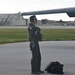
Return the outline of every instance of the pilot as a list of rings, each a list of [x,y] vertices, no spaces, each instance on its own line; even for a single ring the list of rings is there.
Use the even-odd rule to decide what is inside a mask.
[[[37,24],[37,19],[35,15],[32,16],[30,16],[30,22],[31,22],[28,27],[28,32],[30,44],[30,50],[32,54],[31,65],[31,73],[34,74],[40,74],[45,72],[43,71],[41,71],[41,56],[39,44],[39,40],[40,42],[42,38],[42,35],[40,31],[42,30],[40,28],[35,26],[36,22]]]

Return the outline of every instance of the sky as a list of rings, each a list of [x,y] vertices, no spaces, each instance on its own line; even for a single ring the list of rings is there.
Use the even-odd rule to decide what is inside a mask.
[[[56,9],[60,8],[75,7],[75,0],[0,0],[0,14],[13,13],[15,13],[22,12],[20,13],[25,12],[32,11],[45,10]],[[66,21],[74,21],[75,20],[75,16],[74,18],[67,17],[69,16],[65,13],[63,14],[53,14],[41,15],[37,15],[38,20],[39,19],[43,19],[56,20],[61,20],[59,19]],[[24,16],[24,18],[29,18],[29,16]]]

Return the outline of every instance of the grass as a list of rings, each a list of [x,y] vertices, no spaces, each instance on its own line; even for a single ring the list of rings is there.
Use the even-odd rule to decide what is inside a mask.
[[[17,29],[10,28],[12,29],[7,28],[9,29],[0,29],[0,44],[6,43],[19,42],[23,42],[28,40],[27,35],[27,29],[19,29],[15,28]]]
[[[43,40],[50,41],[51,41],[54,40],[52,41],[56,40],[54,41],[59,40],[75,40],[75,29],[44,29],[43,31],[42,29],[43,39]]]
[[[5,28],[1,28],[3,29],[0,29],[0,44],[7,43],[19,42],[23,42],[28,41],[28,38],[27,29],[21,28],[20,29],[14,28],[16,29],[10,28],[11,29],[7,28],[9,29]],[[75,40],[75,29],[42,29],[42,31],[41,31],[43,35],[43,41],[52,41],[63,40],[61,41],[66,40]]]

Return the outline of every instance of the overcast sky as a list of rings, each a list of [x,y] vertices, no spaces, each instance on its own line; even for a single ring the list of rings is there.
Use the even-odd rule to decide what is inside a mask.
[[[34,11],[41,10],[55,9],[60,8],[73,7],[75,7],[75,0],[0,0],[0,14],[5,13],[18,13],[19,11],[22,12]],[[39,19],[44,19],[57,20],[61,20],[59,19],[66,20],[74,20],[75,18],[70,18],[66,15],[68,14],[49,14],[51,15],[47,14],[49,15],[41,15],[36,17]],[[30,16],[25,16],[25,18],[28,18]]]

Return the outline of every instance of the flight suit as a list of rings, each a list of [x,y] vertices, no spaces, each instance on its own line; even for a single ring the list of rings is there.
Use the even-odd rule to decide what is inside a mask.
[[[30,25],[29,23],[28,31],[30,44],[30,49],[32,53],[31,65],[31,69],[32,73],[34,71],[40,71],[41,65],[41,56],[39,44],[39,41],[41,41],[42,35],[40,32],[41,29],[40,28],[35,26],[35,25],[31,23]]]

